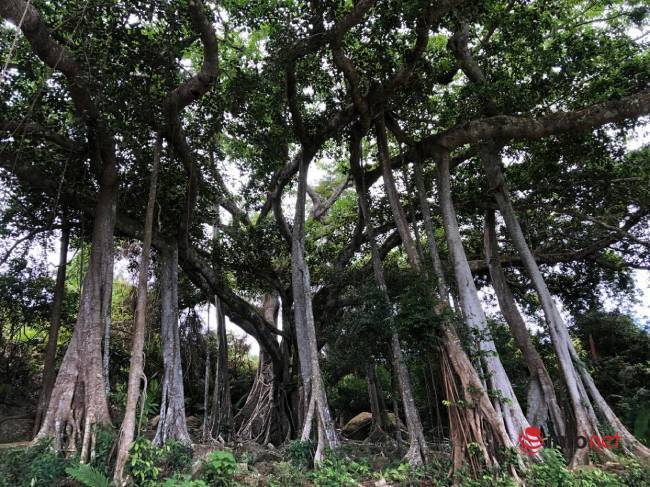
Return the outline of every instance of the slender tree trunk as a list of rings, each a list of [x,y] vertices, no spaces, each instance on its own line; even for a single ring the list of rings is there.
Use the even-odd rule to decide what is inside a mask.
[[[415,182],[421,211],[422,212],[425,231],[427,238],[428,249],[432,263],[433,276],[435,277],[440,298],[443,302],[448,302],[449,290],[446,280],[442,263],[437,246],[433,221],[430,209],[421,166],[420,161],[416,161],[414,165]]]
[[[318,444],[314,460],[316,464],[322,459],[325,449],[335,449],[339,447],[339,440],[332,420],[318,358],[318,351],[312,305],[310,276],[304,253],[304,228],[308,162],[304,156],[300,163],[297,200],[292,238],[292,279],[296,335],[298,339],[298,350],[300,358],[305,396],[309,396],[314,403],[319,429]],[[309,432],[310,424],[306,419],[303,431],[303,436]]]
[[[136,414],[137,404],[140,397],[140,385],[144,378],[144,344],[146,327],[147,287],[154,214],[158,173],[162,147],[161,136],[157,134],[154,149],[154,155],[152,167],[148,200],[146,209],[142,253],[140,260],[138,272],[138,293],[134,327],[124,420],[123,418],[117,449],[117,456],[114,477],[116,483],[121,486],[124,482],[123,476],[129,450],[135,434]]]
[[[48,405],[56,377],[55,368],[56,355],[58,338],[62,315],[62,310],[65,297],[65,287],[67,263],[67,257],[70,235],[70,228],[64,218],[62,229],[60,245],[59,260],[54,291],[54,297],[51,310],[50,319],[50,325],[44,359],[42,386],[34,422],[34,435],[38,432]]]
[[[463,247],[453,204],[451,192],[449,169],[449,157],[447,153],[442,153],[438,162],[440,203],[448,246],[453,263],[455,275],[459,292],[460,302],[465,320],[472,331],[477,334],[482,358],[487,368],[489,386],[494,396],[495,408],[501,409],[505,425],[512,442],[516,442],[519,435],[529,424],[522,410],[500,359],[488,327],[486,319]]]
[[[555,388],[541,357],[533,344],[523,319],[516,304],[511,290],[507,282],[501,265],[496,234],[494,210],[487,210],[485,219],[484,242],[486,258],[493,287],[496,294],[500,309],[522,353],[530,374],[530,382],[528,398],[528,411],[527,418],[532,425],[545,426],[547,419],[551,420],[555,434],[562,439],[566,436],[566,428],[563,414],[560,408],[555,392]]]
[[[372,417],[372,431],[368,438],[373,438],[378,436],[382,436],[389,432],[390,424],[387,413],[383,396],[378,380],[376,372],[376,365],[370,361],[366,367],[366,374],[370,406]]]
[[[505,427],[503,419],[496,411],[485,390],[478,374],[462,347],[452,322],[446,319],[440,336],[443,346],[441,352],[441,362],[443,369],[450,371],[446,375],[446,396],[456,414],[450,413],[450,425],[454,442],[453,454],[455,470],[461,467],[465,458],[473,456],[467,450],[469,443],[478,445],[481,451],[486,465],[497,464],[496,456],[497,452],[493,446],[489,452],[485,436],[488,431],[493,435],[494,443],[505,448],[513,447],[513,443]],[[417,256],[407,224],[396,225],[405,247],[412,249],[407,254],[411,268],[422,273],[422,266]],[[436,273],[440,300],[437,312],[444,314],[449,307],[448,302],[444,274],[434,269]],[[385,135],[378,135],[380,154],[383,172],[391,172]],[[433,226],[428,224],[427,237],[433,242]],[[462,400],[466,404],[475,404],[475,408],[454,406]],[[379,119],[378,133],[383,134],[385,129]],[[394,201],[391,205],[394,209],[399,207],[399,201]],[[394,219],[400,219],[400,212],[393,212]],[[436,251],[432,256],[432,260],[438,259],[437,249],[433,246]],[[489,426],[489,430],[485,430],[483,422]],[[390,191],[389,195],[396,195],[396,191]],[[460,387],[455,383],[460,381]],[[455,441],[462,437],[462,441]]]
[[[160,279],[161,299],[161,330],[163,361],[163,371],[162,393],[159,420],[154,441],[156,445],[161,446],[171,439],[178,441],[186,445],[191,445],[191,439],[187,428],[185,408],[185,402],[178,321],[178,251],[176,245],[171,249],[163,249],[160,254],[161,260],[161,275]]]
[[[91,253],[83,284],[77,321],[67,350],[62,361],[50,398],[48,408],[35,441],[50,436],[54,436],[54,446],[56,450],[80,451],[80,458],[83,463],[90,458],[91,446],[95,433],[95,425],[110,425],[110,417],[102,370],[102,357],[101,344],[106,303],[104,296],[112,287],[113,249],[113,239],[118,178],[115,160],[108,149],[101,155],[104,162],[95,211]]]
[[[209,434],[216,438],[221,438],[227,442],[230,438],[233,428],[232,408],[230,390],[230,381],[228,367],[228,348],[225,324],[225,317],[221,302],[215,294],[215,304],[217,319],[218,353],[215,368],[215,374],[212,402],[212,410],[210,416]]]
[[[402,400],[409,437],[409,449],[404,457],[412,467],[427,463],[428,450],[420,419],[413,396],[409,374],[403,359],[400,342],[397,332],[393,330],[390,344],[391,358]],[[366,224],[366,228],[371,249],[371,255],[375,280],[389,309],[393,308],[386,284],[382,265],[375,238],[375,234],[369,210],[367,189],[363,180],[357,179],[357,189],[361,211]],[[391,205],[398,228],[402,227],[402,231],[409,232],[402,206],[394,184],[391,171],[384,171],[385,184]],[[385,137],[381,139],[380,133],[385,133],[380,125],[377,130],[380,149],[380,153],[385,155],[387,150]],[[404,242],[409,258],[413,257],[416,262],[419,258],[415,245],[411,246]],[[352,163],[357,166],[361,155],[356,153],[352,157],[356,161]],[[353,141],[353,151],[357,151],[358,143]],[[357,171],[363,179],[363,168],[358,168]],[[383,168],[387,157],[381,156]]]
[[[204,443],[208,442],[210,435],[210,399],[209,392],[210,388],[211,366],[210,337],[211,330],[210,327],[210,312],[211,302],[208,298],[207,329],[205,336],[206,352],[204,376],[203,414],[202,439]]]
[[[571,401],[576,422],[577,434],[588,438],[593,434],[599,434],[594,405],[601,412],[607,421],[622,438],[624,449],[643,458],[650,458],[650,450],[639,442],[625,427],[607,404],[595,385],[587,369],[578,357],[564,322],[546,284],[523,234],[509,196],[501,164],[500,147],[493,142],[482,143],[480,150],[481,159],[485,169],[489,184],[505,222],[513,244],[517,250],[537,292],[548,324],[549,333],[555,349],[563,376]],[[588,450],[584,448],[576,450],[571,461],[572,466],[589,462]],[[598,453],[607,458],[612,458],[611,451],[599,448]]]

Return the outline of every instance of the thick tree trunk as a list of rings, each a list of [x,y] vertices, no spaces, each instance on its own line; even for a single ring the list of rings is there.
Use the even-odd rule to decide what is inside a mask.
[[[500,147],[493,142],[481,144],[480,153],[489,183],[514,245],[517,250],[537,292],[548,324],[549,331],[573,408],[576,425],[577,434],[588,438],[593,434],[599,434],[597,419],[594,410],[594,406],[599,409],[607,421],[623,440],[624,449],[643,458],[650,458],[650,450],[639,442],[624,426],[606,403],[596,387],[588,371],[577,355],[566,326],[552,297],[523,234],[509,196],[501,164]],[[589,462],[588,449],[580,448],[574,452],[571,465],[583,464]],[[597,453],[608,458],[612,456],[608,449],[599,449]]]
[[[512,442],[516,442],[520,433],[529,426],[500,359],[488,327],[486,319],[463,247],[452,199],[449,170],[449,157],[447,153],[440,154],[438,163],[440,203],[448,246],[452,260],[464,318],[470,328],[477,336],[481,357],[487,368],[489,387],[494,397],[495,409],[500,410],[507,430]]]
[[[484,241],[485,253],[492,284],[496,294],[500,309],[523,356],[530,374],[530,380],[527,418],[531,424],[546,428],[547,419],[551,420],[554,433],[561,439],[566,436],[566,428],[563,414],[560,408],[555,392],[555,388],[541,357],[533,344],[523,319],[516,304],[511,290],[507,282],[501,265],[496,234],[494,210],[487,210],[485,218]]]
[[[56,355],[58,338],[62,315],[62,311],[65,294],[65,287],[67,263],[67,257],[70,235],[70,228],[65,220],[63,223],[60,245],[59,260],[55,284],[53,300],[50,317],[50,325],[48,333],[48,339],[45,352],[44,361],[42,385],[34,422],[34,435],[39,430],[50,399],[56,376],[55,367]]]
[[[233,427],[232,408],[230,390],[230,380],[228,366],[228,347],[225,323],[225,316],[222,305],[218,297],[215,294],[215,304],[217,320],[218,351],[215,369],[215,374],[212,402],[212,408],[210,416],[209,434],[215,438],[220,438],[227,442],[230,438],[233,431]]]
[[[277,390],[282,381],[278,381],[275,376],[271,359],[261,348],[260,351],[257,373],[244,405],[234,418],[237,439],[250,440],[266,444],[270,441],[276,443],[281,442],[284,438],[283,432],[286,430],[280,415],[281,404],[278,404],[280,397]],[[264,318],[276,327],[279,308],[279,297],[275,294],[265,294],[263,300],[262,307]]]
[[[171,439],[178,441],[186,445],[191,445],[191,439],[187,428],[185,408],[185,402],[178,321],[178,251],[175,245],[173,249],[163,249],[160,254],[161,260],[161,275],[160,280],[161,302],[161,330],[163,361],[164,370],[163,374],[162,391],[159,420],[154,441],[156,445],[161,446]]]
[[[147,287],[154,214],[158,173],[162,147],[161,137],[157,134],[154,149],[153,163],[151,173],[149,193],[145,216],[144,232],[142,251],[138,271],[138,292],[132,343],[125,412],[120,431],[114,477],[115,483],[121,486],[124,482],[123,475],[130,447],[134,439],[136,422],[136,411],[140,393],[141,382],[146,379],[144,375],[144,345],[146,326],[147,296]],[[146,384],[144,393],[146,395]]]
[[[117,191],[117,174],[114,160],[106,159],[110,162],[105,163],[96,207],[90,260],[84,279],[77,322],[54,385],[45,417],[35,440],[54,435],[54,445],[57,450],[81,451],[81,461],[87,461],[90,457],[91,444],[97,424],[104,425],[111,424],[102,371],[102,361],[101,344],[105,311],[104,293],[112,287],[113,237],[115,221],[115,206]]]
[[[118,188],[118,175],[113,136],[102,119],[87,83],[85,72],[67,50],[54,40],[39,13],[29,2],[15,0],[0,2],[0,15],[18,25],[31,45],[34,53],[51,69],[58,70],[66,77],[68,90],[79,118],[87,126],[89,139],[93,140],[94,167],[98,168],[99,190],[96,204],[91,253],[88,271],[85,276],[77,322],[52,391],[47,411],[41,427],[35,439],[53,435],[55,448],[77,450],[77,442],[81,443],[80,459],[83,463],[89,459],[93,443],[95,424],[111,424],[102,373],[101,348],[105,301],[102,296],[112,288],[113,244],[116,199]]]
[[[304,228],[308,162],[303,156],[300,164],[295,216],[292,237],[292,280],[294,304],[295,325],[299,352],[305,397],[309,397],[314,404],[318,426],[318,445],[314,461],[318,463],[323,457],[325,449],[335,449],[339,447],[339,440],[332,420],[318,358],[318,351],[312,305],[311,287],[309,271],[305,258],[304,249]],[[309,437],[311,422],[306,419],[303,430],[303,436]]]

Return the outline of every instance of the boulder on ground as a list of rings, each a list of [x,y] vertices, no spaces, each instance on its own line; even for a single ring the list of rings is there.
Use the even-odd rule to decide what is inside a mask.
[[[363,440],[367,438],[370,432],[372,424],[372,414],[369,412],[362,412],[355,416],[346,423],[341,432],[344,437],[354,440]]]
[[[33,418],[29,415],[16,415],[12,416],[0,417],[0,443],[10,443],[31,440],[33,431]]]

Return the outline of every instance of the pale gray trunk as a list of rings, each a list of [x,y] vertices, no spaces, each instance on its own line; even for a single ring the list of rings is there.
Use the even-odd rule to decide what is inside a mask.
[[[435,276],[439,295],[441,300],[448,302],[449,290],[446,281],[444,270],[437,246],[433,221],[427,197],[421,165],[419,160],[415,162],[414,167],[415,180],[421,212],[422,212],[425,231],[427,238],[428,248],[431,260],[432,260],[433,274]]]
[[[501,165],[500,148],[493,142],[481,144],[480,153],[489,183],[514,245],[517,250],[537,292],[548,324],[549,333],[551,337],[573,408],[576,424],[577,434],[588,438],[593,434],[599,434],[597,419],[595,415],[593,405],[599,409],[613,428],[623,439],[625,450],[644,458],[650,458],[650,450],[639,442],[624,426],[609,407],[595,386],[588,371],[577,355],[566,326],[552,297],[523,234],[510,199]],[[587,449],[577,449],[571,462],[575,465],[589,462]],[[612,457],[611,452],[601,448],[598,453],[606,457]]]
[[[439,189],[440,204],[448,247],[453,264],[463,316],[470,329],[477,335],[482,358],[487,368],[489,386],[492,392],[495,403],[500,405],[505,425],[512,442],[516,442],[519,434],[530,425],[523,413],[501,361],[490,333],[486,319],[463,247],[451,193],[449,169],[449,157],[448,153],[441,153],[438,161]]]
[[[319,427],[318,444],[314,461],[317,463],[321,461],[326,449],[335,449],[339,447],[339,440],[332,420],[318,358],[318,350],[312,304],[310,276],[304,253],[304,230],[306,193],[308,165],[309,161],[303,158],[300,163],[296,208],[292,236],[292,280],[294,303],[295,326],[298,339],[298,348],[303,378],[303,387],[305,391],[305,397],[310,396],[313,400]],[[311,423],[306,420],[303,431],[303,436],[307,433]],[[306,371],[310,373],[307,378]]]
[[[484,234],[484,245],[491,281],[496,294],[500,309],[523,356],[530,374],[527,418],[531,424],[545,427],[548,418],[552,421],[554,432],[561,438],[566,437],[566,430],[564,418],[555,393],[555,388],[541,357],[533,344],[524,321],[520,313],[501,266],[496,233],[494,211],[490,210],[486,212]]]
[[[449,415],[452,443],[453,470],[458,471],[463,467],[467,467],[467,460],[476,475],[481,467],[476,461],[476,455],[468,451],[468,444],[478,445],[485,464],[490,465],[496,463],[495,456],[497,452],[496,446],[511,448],[514,444],[506,428],[502,415],[495,408],[488,395],[479,375],[462,346],[453,322],[446,319],[440,336],[443,347],[441,351],[441,371],[446,400],[450,401]],[[415,179],[432,261],[433,272],[436,279],[440,303],[436,311],[443,316],[450,309],[449,292],[435,239],[435,233],[425,189],[421,168],[417,160],[415,167]],[[475,409],[456,404],[461,401],[474,404]],[[493,440],[492,445],[486,440],[491,433]]]
[[[405,456],[408,463],[413,466],[423,465],[428,459],[428,449],[424,436],[421,422],[413,396],[409,374],[403,359],[398,333],[393,329],[390,342],[391,359],[403,405],[409,438],[409,448]],[[372,223],[368,201],[368,192],[363,179],[363,168],[360,168],[361,180],[357,180],[357,188],[359,203],[363,217],[366,223],[366,229],[371,250],[371,256],[375,280],[385,302],[391,312],[393,308],[387,287],[380,257],[375,238],[374,227]],[[385,184],[397,226],[410,237],[408,225],[397,193],[389,164],[387,168],[387,149],[384,128],[378,124],[377,132]],[[404,247],[411,249],[406,253],[417,262],[419,258],[416,247],[412,243],[412,239],[403,239]]]
[[[135,436],[136,416],[136,410],[140,394],[140,388],[143,381],[145,385],[144,394],[146,394],[146,378],[144,374],[144,346],[146,326],[147,296],[147,287],[154,214],[159,163],[161,158],[162,142],[161,137],[157,134],[154,149],[154,153],[149,192],[145,216],[144,233],[142,249],[138,271],[138,293],[128,381],[127,394],[124,418],[121,425],[114,476],[115,483],[121,486],[124,482],[124,469],[128,456],[129,449]]]
[[[162,249],[160,256],[161,328],[162,351],[163,357],[163,378],[159,420],[154,441],[157,446],[162,446],[169,440],[175,440],[185,445],[191,445],[191,439],[187,428],[185,408],[185,402],[178,321],[178,251],[176,245],[171,249]]]
[[[105,287],[103,294],[103,320],[104,324],[103,337],[103,345],[102,368],[106,394],[110,393],[110,338],[112,323],[112,288]],[[106,264],[111,266],[106,268],[107,278],[113,279],[113,262],[111,258],[111,262]]]

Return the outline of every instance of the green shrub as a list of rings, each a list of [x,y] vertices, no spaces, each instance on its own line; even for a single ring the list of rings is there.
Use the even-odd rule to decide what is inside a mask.
[[[66,468],[65,472],[76,481],[87,487],[111,487],[112,483],[108,477],[101,471],[91,465],[85,464],[78,464],[67,468]]]
[[[305,471],[295,466],[289,462],[279,462],[274,465],[274,471],[267,479],[269,487],[292,487],[305,484],[306,480],[306,476]]]
[[[192,480],[190,475],[177,475],[173,477],[166,480],[162,485],[162,487],[208,487],[208,485],[205,481],[201,480]]]
[[[565,487],[571,485],[573,477],[570,471],[566,468],[566,464],[561,452],[556,449],[547,448],[542,451],[542,455],[543,462],[534,464],[529,469],[526,476],[526,485],[533,487]]]
[[[585,469],[575,472],[574,477],[573,486],[578,487],[625,487],[625,484],[616,476],[596,468],[592,469]]]
[[[621,472],[620,479],[624,485],[631,487],[650,487],[650,466],[646,465],[642,465],[636,461],[632,460],[626,460],[622,463],[625,469]]]
[[[219,486],[227,486],[234,485],[234,476],[237,469],[237,464],[235,458],[232,453],[222,450],[217,450],[210,453],[204,462],[204,476],[210,485]]]
[[[358,481],[367,478],[370,474],[370,470],[367,464],[351,461],[347,459],[337,457],[336,455],[329,455],[318,464],[316,469],[311,472],[309,476],[317,487],[325,487],[352,486],[357,485]]]
[[[51,445],[51,440],[45,439],[28,448],[4,451],[0,458],[0,487],[50,487],[65,477],[65,468],[74,460],[68,460],[54,450]]]
[[[313,460],[316,450],[316,446],[314,442],[310,440],[304,441],[298,440],[290,441],[287,447],[287,450],[292,463],[295,467],[302,468],[310,468],[313,464]]]
[[[115,439],[115,432],[112,427],[109,426],[105,427],[98,427],[96,431],[95,444],[95,451],[90,463],[94,467],[106,476],[110,478],[111,474],[110,461],[110,457],[112,452]]]
[[[149,440],[142,438],[138,438],[133,443],[129,451],[129,458],[127,463],[128,473],[133,479],[134,484],[139,487],[152,487],[157,485],[161,470],[158,466],[158,462],[160,458],[160,451]]]
[[[175,474],[180,474],[186,471],[191,467],[192,461],[192,448],[176,440],[168,440],[160,450],[159,463],[158,465],[161,470],[161,476],[165,477],[169,477]]]

